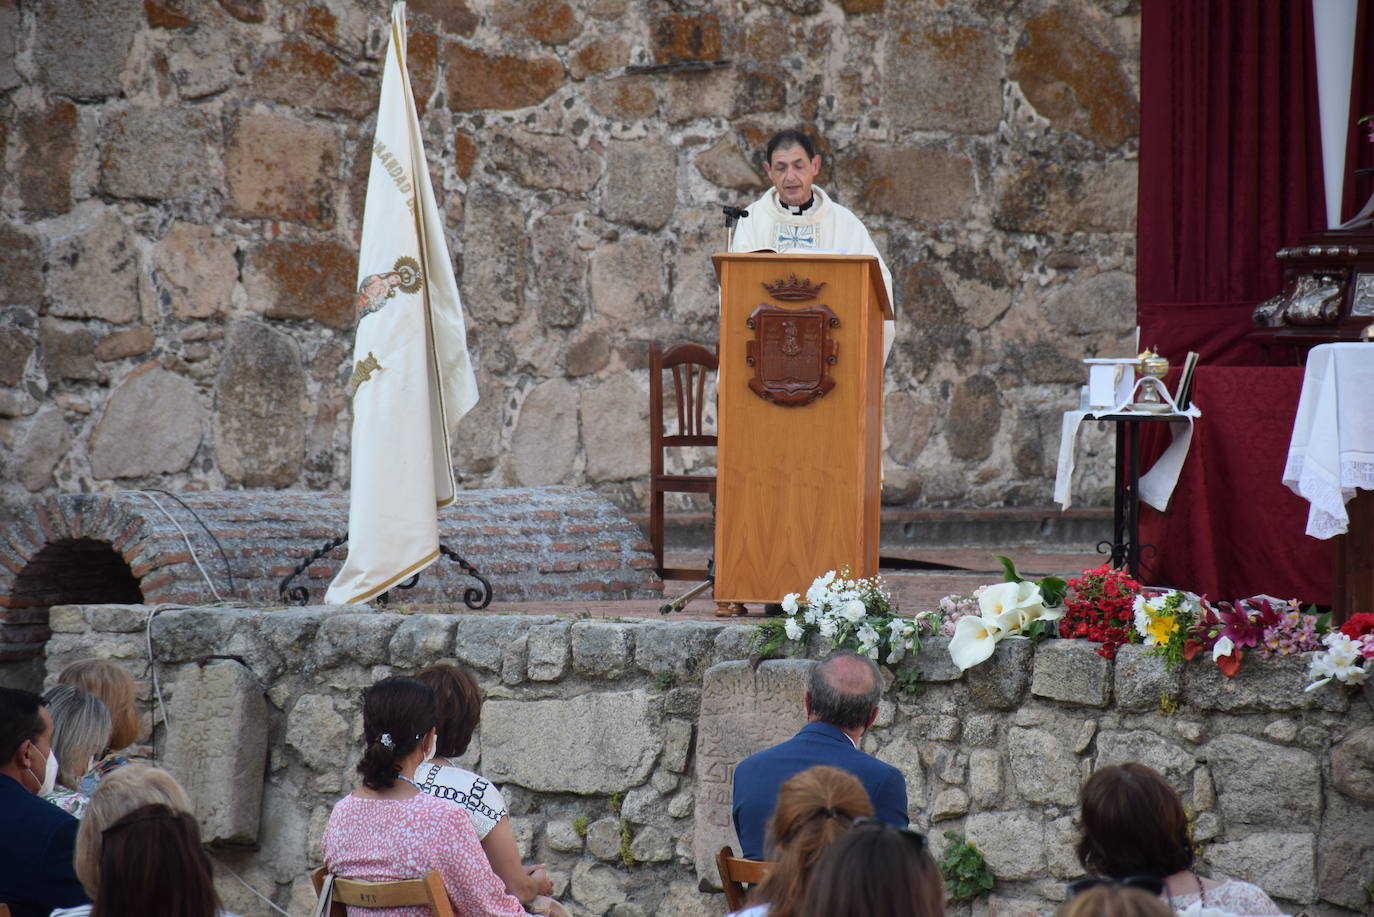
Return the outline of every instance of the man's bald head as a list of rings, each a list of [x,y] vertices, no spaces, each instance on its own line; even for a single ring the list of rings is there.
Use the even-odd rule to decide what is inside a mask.
[[[864,729],[870,724],[873,713],[879,703],[883,689],[883,680],[875,662],[851,650],[843,649],[834,651],[813,665],[808,675],[806,689],[809,700],[809,713],[814,719],[845,730]]]

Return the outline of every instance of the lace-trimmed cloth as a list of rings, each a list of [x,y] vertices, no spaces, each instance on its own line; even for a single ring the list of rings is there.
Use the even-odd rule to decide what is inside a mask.
[[[1368,403],[1374,390],[1374,343],[1339,343],[1316,346],[1309,353],[1282,483],[1311,504],[1305,533],[1322,540],[1347,531],[1349,519],[1345,506],[1357,489],[1374,490],[1374,412]]]
[[[1223,913],[1245,917],[1265,915],[1279,915],[1283,913],[1264,891],[1250,883],[1237,880],[1225,880],[1215,887],[1207,888],[1202,896],[1197,893],[1176,894],[1171,897],[1170,902],[1175,911],[1181,914],[1186,912],[1190,915]]]

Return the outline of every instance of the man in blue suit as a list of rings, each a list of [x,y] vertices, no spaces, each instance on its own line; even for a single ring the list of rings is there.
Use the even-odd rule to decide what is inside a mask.
[[[837,650],[813,665],[808,673],[804,701],[809,722],[792,739],[743,759],[733,772],[733,818],[743,857],[762,860],[765,856],[765,828],[774,811],[781,785],[791,777],[815,765],[835,766],[856,776],[866,789],[878,818],[896,827],[906,827],[909,822],[905,780],[900,770],[859,750],[860,739],[876,718],[884,683],[877,667],[871,660],[850,650]]]
[[[0,687],[0,826],[0,903],[7,904],[13,917],[46,917],[53,908],[75,906],[89,900],[74,872],[73,855],[79,821],[39,795],[51,790],[59,765],[52,752],[53,721],[40,697],[27,691]]]

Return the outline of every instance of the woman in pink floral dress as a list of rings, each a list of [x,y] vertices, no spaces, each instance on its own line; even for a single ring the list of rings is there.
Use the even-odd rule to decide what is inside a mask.
[[[437,714],[433,690],[412,678],[388,678],[373,686],[365,695],[363,716],[366,747],[357,768],[362,778],[360,786],[334,806],[323,836],[324,863],[335,876],[374,881],[414,878],[438,868],[455,911],[465,917],[522,917],[525,913],[518,899],[506,893],[504,882],[494,873],[465,809],[419,791],[414,782],[415,769],[430,754],[436,735]],[[428,907],[350,910],[350,917],[428,917]]]

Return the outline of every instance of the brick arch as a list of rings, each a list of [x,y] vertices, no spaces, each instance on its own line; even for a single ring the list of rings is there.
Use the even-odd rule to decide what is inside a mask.
[[[347,530],[348,494],[295,491],[160,492],[124,491],[98,494],[66,494],[34,500],[0,535],[0,662],[17,662],[38,657],[49,637],[48,608],[58,604],[207,604],[221,599],[268,605],[280,604],[277,585],[304,556]],[[653,559],[640,529],[604,498],[573,486],[465,491],[440,513],[440,541],[461,553],[492,581],[497,603],[577,599],[587,601],[657,597],[662,589],[652,572]],[[393,602],[459,604],[464,589],[473,584],[455,565],[442,560],[426,571],[415,589],[391,594]],[[319,603],[346,552],[341,548],[314,564],[296,583],[309,589],[313,603]]]

